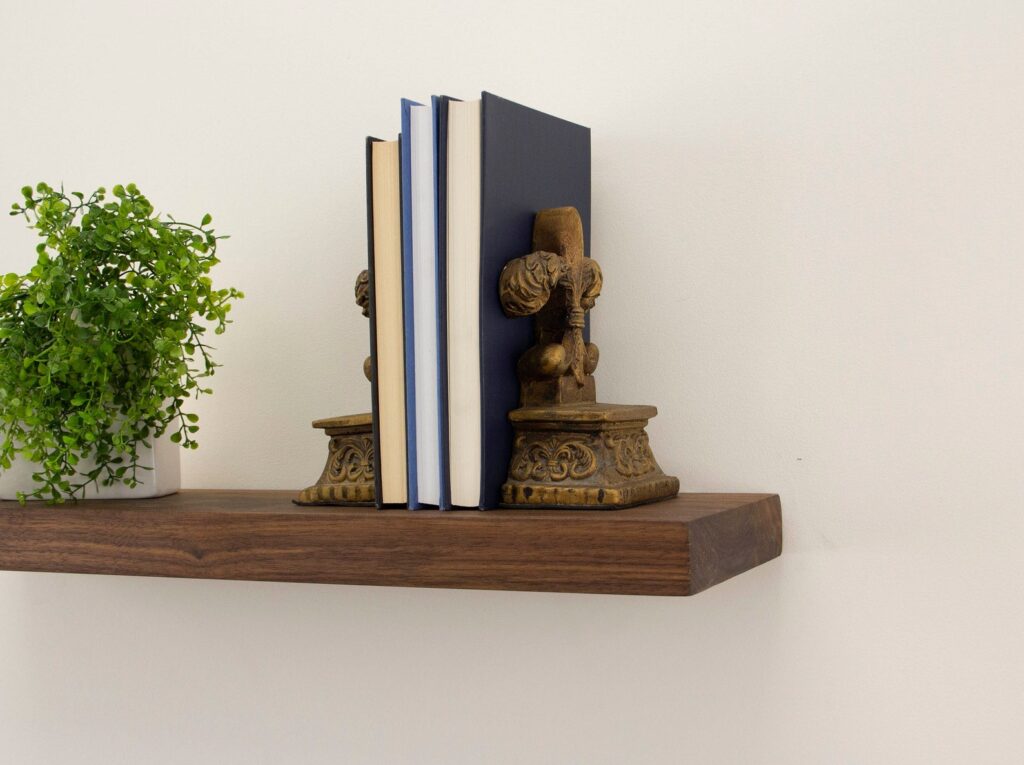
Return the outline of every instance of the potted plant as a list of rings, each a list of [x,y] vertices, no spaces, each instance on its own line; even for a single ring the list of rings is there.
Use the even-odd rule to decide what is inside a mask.
[[[209,327],[216,335],[225,331],[232,300],[244,296],[233,288],[215,289],[209,275],[217,260],[217,236],[207,214],[197,226],[159,215],[134,184],[113,186],[110,201],[103,187],[87,196],[42,184],[22,189],[23,200],[14,204],[10,215],[23,217],[39,234],[36,263],[27,274],[8,273],[0,278],[0,497],[56,501],[87,496],[153,496],[175,492],[178,487],[179,447],[196,449],[197,415],[185,410],[188,399],[212,391],[202,383],[215,369],[206,336]]]

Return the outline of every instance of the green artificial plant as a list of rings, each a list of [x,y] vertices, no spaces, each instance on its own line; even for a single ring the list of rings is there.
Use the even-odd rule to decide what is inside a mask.
[[[209,326],[218,335],[226,329],[231,301],[244,295],[234,288],[215,289],[208,273],[215,264],[218,240],[207,214],[198,226],[161,216],[134,184],[113,186],[109,201],[104,187],[87,196],[42,184],[22,189],[23,199],[13,205],[11,216],[23,216],[39,235],[36,263],[27,274],[7,273],[0,282],[0,470],[9,469],[16,456],[36,463],[35,490],[21,497],[61,502],[66,497],[80,497],[89,484],[134,486],[145,481],[138,450],[169,430],[171,441],[196,449],[197,415],[185,410],[186,400],[211,390],[202,384],[215,368],[205,336]],[[75,466],[88,457],[96,467],[80,473]]]

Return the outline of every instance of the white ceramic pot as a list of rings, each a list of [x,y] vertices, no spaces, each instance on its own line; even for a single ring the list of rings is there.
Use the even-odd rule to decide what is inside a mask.
[[[131,499],[163,496],[177,492],[180,488],[180,447],[169,440],[170,431],[154,441],[151,448],[139,447],[139,464],[153,469],[138,471],[139,484],[133,489],[121,483],[110,486],[91,485],[85,489],[84,499]],[[0,500],[15,500],[19,492],[29,493],[39,487],[31,478],[36,469],[33,463],[19,458],[14,461],[10,470],[0,471]],[[81,473],[86,473],[96,465],[90,460],[82,460],[78,466]]]

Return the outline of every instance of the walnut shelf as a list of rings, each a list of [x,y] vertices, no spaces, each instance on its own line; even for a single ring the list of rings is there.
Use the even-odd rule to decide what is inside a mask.
[[[57,507],[0,502],[0,570],[423,587],[660,595],[692,595],[780,555],[783,540],[779,496],[767,494],[682,494],[665,502],[615,511],[519,510],[437,512],[335,507],[298,507],[291,503],[294,492],[193,490],[158,499],[81,502]]]

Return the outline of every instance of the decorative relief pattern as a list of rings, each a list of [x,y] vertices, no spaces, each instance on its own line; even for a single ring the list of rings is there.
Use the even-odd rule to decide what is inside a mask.
[[[331,455],[325,476],[330,483],[350,483],[373,482],[375,473],[373,439],[364,435],[356,436],[336,436],[331,440],[330,449]]]
[[[616,470],[621,475],[628,477],[642,476],[653,471],[657,468],[649,443],[647,434],[644,430],[617,432],[604,432],[604,443],[608,448],[613,450]]]
[[[580,438],[560,438],[555,436],[526,443],[525,437],[519,436],[516,441],[515,452],[510,470],[510,476],[516,480],[552,481],[559,482],[567,479],[580,480],[590,477],[597,471],[598,461],[593,450]]]
[[[552,292],[559,284],[566,272],[567,266],[563,258],[554,253],[540,251],[515,259],[506,264],[500,277],[499,295],[504,309],[510,316],[528,316],[536,314],[547,304]]]

